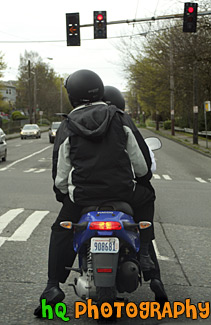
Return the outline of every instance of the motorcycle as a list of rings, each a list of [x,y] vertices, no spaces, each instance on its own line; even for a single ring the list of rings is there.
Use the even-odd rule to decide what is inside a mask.
[[[74,230],[74,239],[73,241],[74,249],[78,256],[78,268],[71,267],[66,269],[78,272],[79,276],[74,279],[73,287],[77,296],[84,300],[91,299],[100,306],[105,302],[113,303],[118,300],[117,295],[125,292],[130,293],[134,292],[141,283],[141,272],[139,262],[137,257],[140,247],[139,230],[144,231],[146,228],[151,226],[151,222],[145,221],[135,223],[133,219],[133,211],[129,204],[125,202],[108,202],[100,206],[92,206],[84,208],[79,223],[74,223],[66,221],[61,222],[60,225],[65,228]],[[161,143],[158,138],[151,137],[144,140],[153,152],[161,147]]]

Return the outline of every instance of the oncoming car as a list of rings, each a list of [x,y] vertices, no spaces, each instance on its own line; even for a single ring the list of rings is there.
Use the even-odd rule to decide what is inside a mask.
[[[49,129],[49,141],[50,143],[54,143],[54,138],[55,140],[57,130],[59,127],[60,126],[61,122],[52,122],[52,124],[50,128]]]
[[[21,139],[32,138],[41,138],[41,132],[39,126],[36,124],[25,124],[23,128],[22,128],[20,133],[21,137]]]

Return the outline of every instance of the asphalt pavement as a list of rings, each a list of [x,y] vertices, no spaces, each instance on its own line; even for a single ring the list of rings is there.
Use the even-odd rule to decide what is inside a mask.
[[[206,137],[198,136],[198,144],[193,144],[193,136],[192,134],[179,131],[175,130],[175,135],[171,135],[171,130],[165,130],[161,128],[157,131],[153,128],[148,128],[158,136],[162,136],[166,137],[183,145],[187,147],[211,158],[211,139],[210,135],[206,140]],[[10,140],[11,139],[20,137],[20,133],[12,133],[14,134],[10,134],[6,135],[6,140]],[[44,132],[48,132],[49,128],[48,126],[41,126],[40,128],[42,133]]]

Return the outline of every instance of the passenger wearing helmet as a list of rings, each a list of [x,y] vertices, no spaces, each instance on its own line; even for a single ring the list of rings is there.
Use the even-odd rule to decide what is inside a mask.
[[[65,296],[58,283],[64,283],[70,272],[64,267],[73,265],[75,257],[75,252],[72,245],[73,235],[72,231],[67,231],[59,225],[61,221],[68,220],[79,222],[81,212],[84,206],[97,205],[110,200],[119,201],[126,201],[134,207],[134,217],[141,222],[140,214],[146,220],[153,222],[153,207],[151,203],[155,200],[154,192],[145,186],[137,183],[137,179],[147,180],[151,178],[150,157],[148,163],[129,126],[124,124],[123,111],[113,105],[108,105],[102,101],[104,93],[104,86],[100,77],[91,70],[79,70],[70,75],[65,84],[69,99],[74,109],[68,115],[58,129],[54,145],[53,156],[53,169],[54,189],[57,200],[64,203],[52,228],[49,250],[48,271],[48,283],[40,299],[46,299],[46,304],[54,304],[63,300]],[[142,247],[148,249],[148,244],[154,237],[153,226],[144,231],[141,237]],[[143,271],[154,268],[154,264],[148,254],[143,255],[140,262]],[[41,308],[40,305],[34,312],[35,316],[41,317]],[[142,150],[148,150],[145,142]]]
[[[145,281],[151,280],[150,286],[152,290],[155,294],[155,301],[159,302],[162,307],[166,301],[168,301],[167,295],[165,291],[164,286],[161,280],[160,269],[152,241],[151,241],[149,245],[149,253],[155,265],[155,269],[152,269],[148,271],[143,271],[143,276]],[[144,146],[143,147],[144,140],[141,134],[137,128],[128,114],[124,113],[123,119],[125,124],[129,125],[132,130],[135,137],[140,148],[141,148],[145,158],[146,162],[148,162],[148,168],[151,161],[151,172],[155,171],[156,165],[153,152],[149,148],[148,152]],[[114,105],[124,111],[125,109],[125,100],[122,94],[116,87],[110,86],[104,86],[104,92],[103,101],[110,105]],[[150,189],[154,192],[154,190],[150,182],[150,179],[146,179],[142,177],[138,179],[139,182]],[[151,201],[151,203],[154,207],[154,201]]]

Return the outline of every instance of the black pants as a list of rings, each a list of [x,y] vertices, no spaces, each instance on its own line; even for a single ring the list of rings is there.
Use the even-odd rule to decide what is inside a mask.
[[[49,250],[48,273],[49,280],[58,280],[63,284],[66,280],[70,272],[64,268],[67,266],[72,267],[76,254],[73,248],[73,231],[65,229],[60,226],[60,221],[71,221],[75,223],[79,221],[83,207],[79,206],[71,201],[67,195],[64,200],[63,205],[57,218],[52,227]],[[153,223],[154,209],[154,203],[155,197],[154,192],[145,187],[138,185],[130,203],[134,211],[134,218],[135,222],[145,220]],[[151,241],[154,239],[154,230],[153,226],[140,232],[140,237],[141,241],[150,243],[149,253],[156,266],[156,270],[152,272],[144,272],[144,276],[145,282],[151,278],[160,278],[160,271],[154,248]]]

